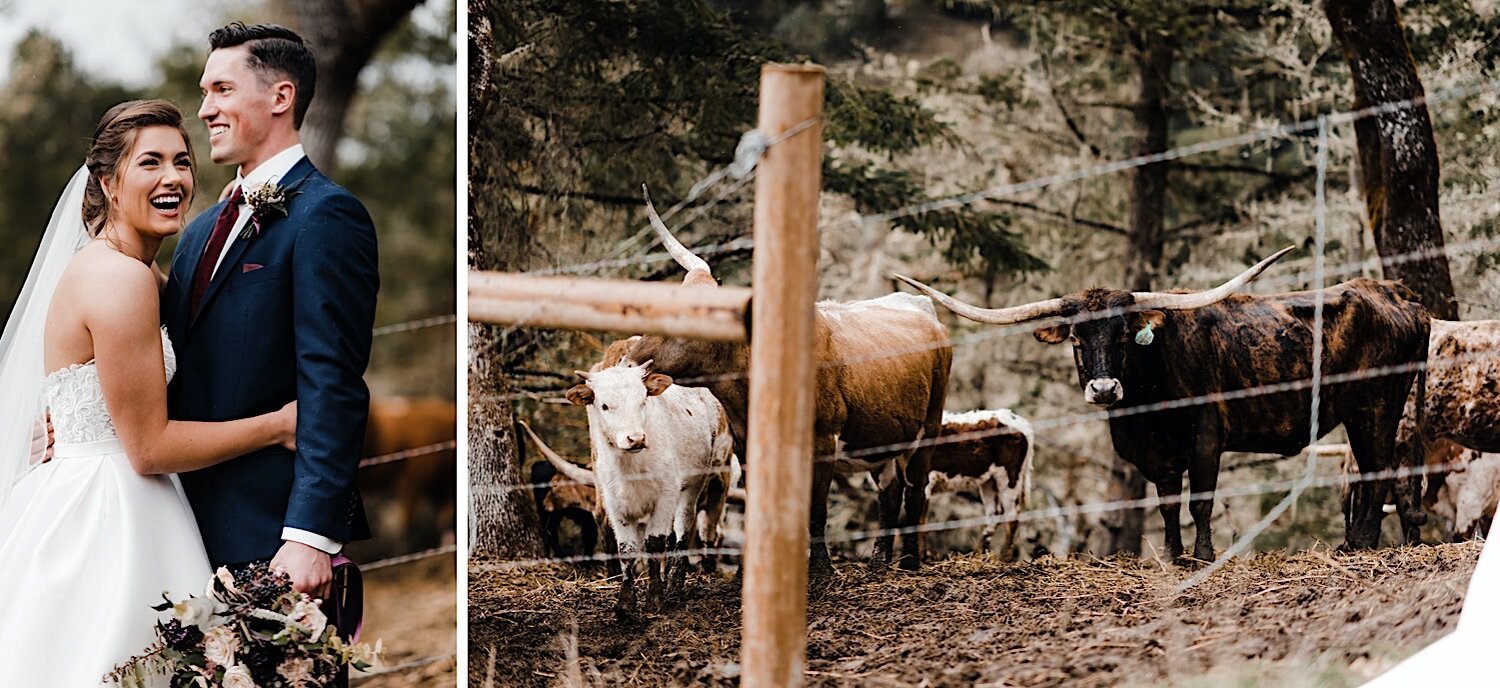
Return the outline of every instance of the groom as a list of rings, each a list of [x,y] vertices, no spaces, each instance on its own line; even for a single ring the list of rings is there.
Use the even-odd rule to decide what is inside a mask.
[[[332,559],[347,542],[370,537],[355,481],[368,412],[369,392],[362,378],[369,358],[378,282],[376,236],[371,219],[358,199],[322,175],[304,155],[298,132],[314,94],[317,64],[299,35],[281,26],[232,24],[214,31],[201,82],[203,101],[198,116],[208,125],[212,162],[238,168],[230,196],[195,219],[183,232],[162,297],[162,314],[178,357],[178,372],[169,388],[169,411],[174,420],[217,421],[248,417],[298,401],[297,451],[272,446],[180,477],[213,564],[234,566],[263,561],[286,570],[297,590],[328,600]]]

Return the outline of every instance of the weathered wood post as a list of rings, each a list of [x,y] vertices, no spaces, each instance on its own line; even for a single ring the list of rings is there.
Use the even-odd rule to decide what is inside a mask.
[[[813,353],[814,302],[817,294],[818,223],[821,159],[821,123],[814,124],[771,147],[759,164],[755,193],[753,285],[748,433],[746,542],[743,598],[742,685],[746,688],[779,688],[803,685],[806,642],[806,605],[815,377]],[[816,65],[769,65],[762,67],[758,130],[773,139],[795,126],[822,114],[824,70]]]

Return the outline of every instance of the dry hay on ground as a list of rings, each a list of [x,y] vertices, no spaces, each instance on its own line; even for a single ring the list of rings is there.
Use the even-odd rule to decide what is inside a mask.
[[[1454,625],[1482,542],[1335,554],[1320,549],[1296,554],[1267,553],[1233,563],[1178,600],[1168,598],[1186,571],[1141,559],[1045,559],[1010,565],[988,556],[960,556],[926,566],[920,572],[873,571],[860,564],[839,565],[839,580],[813,598],[809,607],[808,684],[820,686],[950,686],[1265,685],[1352,686],[1438,638]],[[643,623],[620,622],[611,611],[618,585],[564,568],[516,571],[476,559],[470,573],[470,686],[645,685],[737,685],[740,617],[739,590],[732,581],[692,580],[685,597]]]
[[[385,649],[385,670],[377,669],[371,677],[354,672],[351,677],[353,684],[362,688],[424,688],[457,685],[455,652],[457,608],[455,555],[449,554],[369,572],[365,575],[366,607],[365,623],[361,640],[372,643],[381,639]],[[420,665],[405,666],[420,661]],[[438,661],[425,661],[437,657]]]

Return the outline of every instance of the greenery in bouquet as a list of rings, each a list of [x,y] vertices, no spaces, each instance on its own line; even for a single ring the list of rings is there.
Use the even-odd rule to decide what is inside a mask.
[[[145,686],[150,677],[167,677],[172,688],[295,688],[330,685],[344,664],[364,672],[379,661],[382,650],[379,640],[373,645],[345,643],[311,597],[293,590],[289,576],[264,564],[255,564],[235,576],[221,566],[202,595],[175,602],[163,594],[164,603],[153,608],[159,612],[172,611],[171,618],[156,623],[156,642],[103,678],[107,683],[130,687]]]

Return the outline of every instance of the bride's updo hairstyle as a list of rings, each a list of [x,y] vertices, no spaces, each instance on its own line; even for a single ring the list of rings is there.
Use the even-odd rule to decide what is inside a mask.
[[[91,236],[97,236],[109,218],[110,201],[101,184],[101,179],[117,179],[121,160],[130,152],[140,129],[158,126],[173,127],[181,133],[189,155],[194,161],[191,140],[184,126],[184,119],[180,110],[168,101],[156,99],[123,102],[110,108],[103,116],[94,133],[85,163],[90,175],[85,191],[82,210],[83,220]],[[191,197],[184,199],[183,208],[193,201]]]

